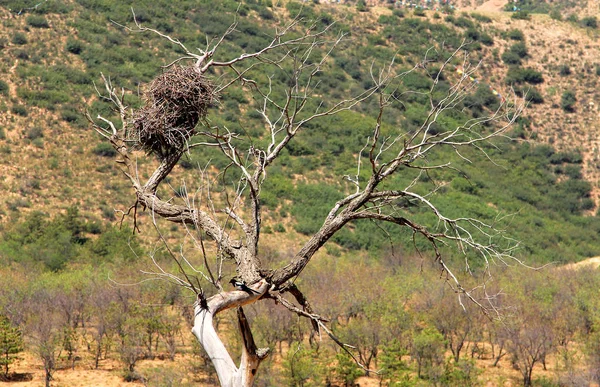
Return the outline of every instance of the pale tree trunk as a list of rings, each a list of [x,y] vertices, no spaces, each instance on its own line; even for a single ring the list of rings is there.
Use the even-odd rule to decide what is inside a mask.
[[[255,302],[267,291],[269,285],[264,281],[260,281],[258,290],[261,294],[249,294],[242,291],[236,291],[218,294],[205,301],[200,300],[196,306],[194,324],[192,331],[210,358],[215,368],[221,387],[249,387],[253,386],[260,362],[268,356],[268,349],[257,349],[247,320],[241,307],[243,305]],[[240,332],[243,339],[242,354],[239,367],[235,365],[233,360],[214,327],[213,319],[216,314],[222,311],[236,306]]]

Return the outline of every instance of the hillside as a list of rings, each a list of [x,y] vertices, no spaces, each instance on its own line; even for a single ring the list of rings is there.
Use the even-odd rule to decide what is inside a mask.
[[[367,62],[388,60],[397,49],[410,66],[437,40],[459,41],[465,37],[474,40],[470,61],[481,63],[478,82],[504,95],[528,93],[531,103],[513,134],[518,141],[526,141],[533,149],[544,143],[553,147],[530,155],[546,157],[529,164],[539,173],[548,174],[537,182],[513,169],[503,178],[507,182],[529,180],[531,187],[516,187],[512,195],[499,197],[495,185],[487,182],[480,169],[467,165],[464,169],[480,189],[457,193],[454,205],[469,202],[472,195],[502,211],[524,213],[526,218],[514,222],[513,238],[527,242],[525,256],[543,254],[535,260],[573,261],[597,254],[595,238],[583,243],[568,242],[556,251],[556,245],[541,247],[535,240],[548,239],[542,236],[531,237],[529,225],[535,218],[548,225],[545,229],[576,236],[581,223],[588,229],[597,208],[599,171],[597,109],[595,104],[600,66],[595,60],[598,50],[598,29],[584,26],[578,21],[559,21],[542,14],[532,14],[520,20],[505,12],[456,12],[452,15],[427,11],[412,17],[410,9],[367,8],[363,13],[351,6],[323,5],[317,8],[305,7],[302,12],[308,17],[328,15],[326,21],[349,14],[340,27],[352,31],[345,46],[336,53],[332,73],[340,80],[323,84],[324,91],[335,96],[355,82],[366,84]],[[160,66],[178,57],[176,51],[155,37],[130,34],[109,20],[132,21],[128,5],[111,9],[98,2],[43,3],[34,10],[27,10],[27,2],[15,2],[1,9],[3,19],[1,32],[3,81],[0,88],[3,95],[0,128],[3,173],[2,219],[5,223],[19,214],[37,210],[55,213],[74,206],[91,222],[113,221],[118,218],[113,209],[124,210],[132,204],[127,185],[113,166],[112,154],[90,128],[82,113],[86,109],[95,114],[107,111],[97,98],[94,88],[101,72],[132,92],[151,80],[160,70]],[[222,14],[212,20],[199,13],[185,14],[186,24],[177,23],[178,13],[157,13],[143,4],[137,12],[138,18],[174,34],[185,41],[199,39],[197,27],[209,34],[218,34],[232,19],[234,10],[222,8]],[[255,44],[248,38],[259,36],[253,23],[278,19],[297,11],[287,7],[262,8],[255,5],[242,9],[244,34],[233,37],[231,48]],[[251,110],[241,107],[247,100],[242,96],[224,94],[221,106],[234,109],[214,118],[239,128],[239,122],[231,114],[239,111],[250,115],[249,125],[259,125]],[[189,167],[208,159],[187,161],[174,178],[173,194],[190,173]],[[298,175],[310,157],[299,152],[291,166]],[[516,142],[502,158],[518,163],[520,145]],[[407,33],[406,27],[422,31],[412,38],[395,41],[395,36]],[[324,152],[338,152],[334,136],[327,139]],[[574,99],[567,109],[561,107],[561,98],[570,91]],[[347,148],[337,160],[349,160],[358,149]],[[543,197],[563,197],[563,203],[544,202]],[[413,103],[407,117],[418,117],[419,108]],[[351,124],[364,112],[346,116],[346,121]],[[478,110],[488,108],[483,100],[475,100]],[[581,182],[567,182],[583,178],[592,185],[588,188]],[[472,5],[485,10],[491,8],[489,3]],[[528,72],[540,78],[531,82],[526,79]],[[291,213],[304,213],[291,202]],[[415,86],[426,85],[418,77],[411,83]],[[517,57],[509,50],[524,47]],[[489,98],[482,89],[475,98]],[[271,227],[283,221],[274,216]],[[303,146],[314,147],[316,142],[307,141]],[[329,169],[341,171],[346,167],[339,165]],[[265,192],[265,204],[269,206],[270,196]],[[391,120],[407,120],[400,115]],[[131,96],[134,106],[139,98]],[[338,179],[333,174],[325,179]]]
[[[0,278],[7,279],[0,288],[0,335],[10,344],[1,348],[0,365],[12,367],[8,373],[0,372],[0,382],[63,385],[216,385],[214,368],[188,332],[198,297],[162,271],[192,278],[210,294],[231,289],[226,281],[236,275],[235,262],[206,244],[203,228],[175,223],[153,229],[150,209],[138,204],[134,191],[116,165],[117,151],[91,127],[84,114],[120,120],[106,99],[101,74],[123,91],[125,104],[136,110],[143,104],[150,82],[184,54],[181,48],[156,34],[136,31],[132,7],[138,22],[174,37],[189,47],[203,47],[237,23],[215,51],[215,60],[224,60],[265,47],[279,27],[298,17],[293,35],[327,27],[323,42],[342,41],[327,55],[317,49],[301,59],[310,65],[323,59],[321,71],[316,72],[303,115],[372,89],[377,70],[388,68],[401,73],[384,115],[374,97],[338,114],[308,122],[265,173],[260,193],[261,218],[260,260],[286,266],[309,237],[318,231],[333,203],[352,192],[369,171],[356,169],[376,126],[384,136],[413,134],[426,118],[430,102],[442,99],[458,82],[467,81],[469,93],[431,127],[432,136],[476,120],[524,98],[529,106],[505,135],[475,149],[443,148],[422,160],[423,173],[406,164],[386,187],[409,186],[450,217],[474,217],[495,226],[493,233],[479,235],[500,249],[518,244],[513,255],[539,271],[495,260],[490,273],[485,256],[459,252],[445,245],[439,248],[462,282],[487,308],[488,316],[448,286],[450,278],[441,276],[431,243],[410,231],[358,219],[334,235],[295,282],[303,291],[317,312],[325,316],[334,335],[353,346],[352,354],[380,374],[367,373],[325,335],[315,335],[308,322],[267,298],[245,308],[258,342],[274,352],[259,370],[258,386],[387,385],[413,386],[582,386],[600,382],[600,307],[597,272],[590,269],[600,254],[600,129],[597,122],[600,73],[598,1],[519,1],[520,11],[507,12],[507,1],[458,0],[437,10],[394,6],[382,1],[310,2],[256,0],[218,1],[11,0],[0,3],[0,166]],[[237,197],[247,182],[216,147],[189,148],[158,190],[157,197],[180,206],[194,200],[228,225],[232,223],[226,210],[220,219],[215,208],[239,205],[242,218],[251,213],[251,205]],[[225,89],[210,105],[198,128],[216,131],[237,146],[239,160],[251,160],[269,140],[261,107],[264,98],[249,80]],[[245,74],[258,82],[273,100],[285,99],[297,76],[292,66],[268,54]],[[438,232],[445,225],[411,198],[396,197],[393,210]],[[151,150],[138,145],[131,153],[137,175],[147,178],[160,158],[161,143]],[[228,348],[239,348],[233,313],[226,312],[216,322]],[[215,261],[224,289],[209,284],[208,275],[200,273]],[[215,86],[228,82],[228,74],[217,69],[206,75]],[[495,126],[482,125],[481,131],[488,134]],[[447,169],[427,168],[449,162]],[[470,79],[462,75],[476,67]]]

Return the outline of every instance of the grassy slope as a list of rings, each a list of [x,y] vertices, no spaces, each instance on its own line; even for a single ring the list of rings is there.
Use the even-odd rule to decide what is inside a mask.
[[[108,19],[128,21],[129,6],[109,7],[110,2],[80,1],[63,5],[50,4],[41,16],[48,22],[48,28],[36,24],[30,13],[19,15],[2,8],[3,21],[0,33],[4,43],[0,70],[9,87],[2,99],[0,123],[5,138],[0,141],[1,161],[5,171],[1,185],[7,194],[2,197],[2,217],[5,221],[32,208],[55,213],[75,204],[88,219],[112,219],[112,207],[124,209],[131,201],[130,191],[113,166],[111,157],[98,156],[98,138],[80,117],[80,110],[91,105],[94,112],[105,108],[96,102],[92,81],[98,81],[98,72],[104,72],[131,90],[148,81],[159,71],[159,66],[177,56],[165,42],[145,36],[126,34]],[[527,114],[532,123],[519,134],[534,144],[539,141],[555,144],[559,150],[581,150],[584,155],[583,172],[593,186],[597,185],[597,147],[588,144],[596,140],[595,109],[588,103],[595,98],[597,78],[593,56],[598,47],[593,38],[597,32],[535,14],[531,21],[513,20],[506,14],[492,13],[490,22],[480,22],[467,16],[476,30],[491,35],[495,44],[473,51],[472,58],[482,60],[481,82],[505,93],[510,89],[503,81],[508,70],[499,57],[513,42],[504,33],[512,28],[523,31],[530,54],[523,65],[540,71],[546,80],[539,88],[546,102],[531,107]],[[556,168],[579,168],[577,163],[550,163],[553,150],[508,144],[503,152],[494,156],[504,168],[485,165],[483,172],[468,165],[463,166],[472,183],[457,181],[452,184],[449,194],[439,199],[441,206],[492,219],[497,212],[516,214],[508,226],[514,229],[511,235],[525,242],[524,256],[541,255],[543,260],[576,260],[598,254],[595,230],[598,226],[595,220],[556,205],[573,190],[560,184],[570,178]],[[361,14],[351,8],[323,8],[307,8],[308,16],[328,15],[349,11],[351,16],[344,23],[351,33],[352,44],[336,57],[336,64],[347,63],[345,68],[334,67],[331,73],[339,78],[339,88],[349,88],[364,81],[349,58],[357,56],[363,71],[370,56],[390,56],[397,41],[385,41],[385,23],[378,22],[379,15],[390,15],[391,11],[380,7]],[[139,3],[138,16],[161,29],[171,32],[187,43],[201,45],[201,31],[211,35],[219,33],[232,18],[232,8],[224,6],[213,16],[186,3],[176,10],[167,3],[157,5],[171,12],[159,12],[152,3]],[[407,59],[417,57],[432,41],[452,32],[459,39],[468,28],[428,14],[413,21],[422,29],[423,40],[409,39],[401,50],[409,46],[415,50],[405,53]],[[260,45],[257,22],[268,23],[287,14],[286,8],[242,7],[246,15],[241,33],[226,49]],[[288,231],[298,223],[303,226],[303,208],[295,205],[297,198],[291,195],[291,186],[270,188],[288,200],[280,211],[269,211],[270,227],[286,223]],[[300,149],[272,178],[311,169],[332,162],[323,155],[314,166]],[[250,102],[240,95],[225,95],[223,106],[234,111],[214,116],[235,126],[235,111]],[[382,241],[378,239],[352,242],[362,233],[346,233],[337,241],[347,248],[380,246]],[[574,113],[566,113],[559,107],[561,93],[568,88],[574,88],[578,98]],[[328,123],[334,131],[360,127],[360,114],[346,116],[338,123]],[[343,165],[336,164],[326,181],[337,181],[345,171]],[[571,75],[559,76],[557,67],[567,63],[572,69]],[[352,149],[344,149],[338,158],[352,162]],[[328,155],[334,145],[334,134],[323,150]],[[176,187],[185,173],[183,169],[172,179]],[[419,114],[418,106],[412,105],[405,114]],[[316,142],[307,137],[300,144],[313,147]],[[27,42],[20,45],[15,34],[23,34]],[[198,156],[192,163],[205,161],[206,156]],[[396,23],[406,25],[407,14]],[[566,198],[580,204],[582,197]],[[299,219],[281,217],[288,212]],[[441,28],[436,34],[428,23]],[[337,84],[328,91],[335,97]],[[307,194],[318,187],[307,187]],[[310,231],[312,226],[298,230]]]

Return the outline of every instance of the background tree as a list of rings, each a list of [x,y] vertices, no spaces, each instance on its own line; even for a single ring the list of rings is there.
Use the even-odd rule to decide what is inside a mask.
[[[267,351],[257,348],[242,306],[262,300],[275,300],[291,311],[311,320],[314,328],[332,334],[325,324],[327,320],[314,312],[309,302],[293,280],[298,277],[325,243],[335,236],[348,243],[361,235],[344,232],[346,226],[371,221],[390,227],[395,225],[413,235],[415,246],[428,249],[448,280],[460,295],[483,306],[450,270],[443,258],[448,246],[454,245],[468,257],[479,256],[483,262],[509,259],[511,244],[494,227],[474,218],[448,215],[433,202],[433,196],[456,170],[453,161],[444,160],[444,149],[455,151],[459,162],[468,162],[472,152],[485,152],[487,141],[503,135],[521,112],[522,105],[502,105],[488,115],[460,122],[453,117],[463,100],[476,86],[469,78],[473,72],[464,45],[431,49],[424,61],[407,70],[397,65],[394,58],[385,63],[372,63],[365,77],[366,87],[356,89],[354,95],[338,101],[320,100],[318,91],[319,75],[327,69],[332,54],[343,39],[343,33],[335,34],[333,25],[296,18],[289,24],[277,26],[260,50],[234,55],[219,51],[224,39],[236,32],[237,22],[200,52],[189,49],[180,41],[137,23],[131,32],[148,32],[161,35],[186,54],[172,62],[146,89],[143,108],[132,111],[126,103],[126,94],[104,76],[104,99],[115,104],[119,117],[88,117],[96,129],[115,149],[121,169],[135,190],[135,202],[127,213],[133,215],[135,228],[137,211],[148,209],[157,232],[162,235],[159,218],[180,225],[184,238],[196,248],[175,253],[163,237],[168,253],[176,264],[177,271],[166,270],[156,259],[153,275],[183,286],[195,293],[197,298],[193,332],[211,358],[222,386],[250,386]],[[313,123],[361,106],[369,106],[373,116],[361,126],[364,131],[359,140],[363,147],[353,164],[353,171],[341,176],[348,182],[337,191],[328,187],[332,195],[330,207],[323,209],[322,220],[288,262],[263,263],[259,249],[263,218],[262,195],[269,178],[268,172],[285,154],[311,154],[300,146],[298,140]],[[220,96],[226,93],[244,94],[256,101],[255,109],[263,124],[264,132],[241,134],[206,117]],[[208,169],[199,171],[199,187],[193,191],[184,186],[175,193],[163,184],[184,153],[199,147],[216,150],[225,162],[216,181]],[[241,366],[237,367],[215,329],[213,321],[217,313],[236,307],[242,346]],[[408,126],[386,124],[386,112],[407,98],[417,98],[429,108],[426,114],[412,117]],[[438,91],[444,71],[456,63],[466,70]],[[235,274],[237,280],[251,287],[252,291],[225,291],[224,283]],[[420,72],[429,81],[420,83],[418,92],[403,84]],[[139,164],[139,149],[155,157],[158,163]],[[273,89],[273,77],[285,77],[284,90]],[[215,181],[222,183],[218,191],[213,186]]]
[[[23,350],[23,341],[21,333],[18,327],[13,326],[5,316],[0,316],[0,365],[3,369],[5,378],[9,378],[9,366],[15,359],[15,355],[19,353]]]

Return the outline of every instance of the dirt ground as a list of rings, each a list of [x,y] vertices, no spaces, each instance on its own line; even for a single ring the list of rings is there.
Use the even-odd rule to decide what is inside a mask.
[[[490,12],[494,12],[501,11],[507,2],[507,0],[489,0],[484,3],[476,8],[476,10],[481,11]]]

